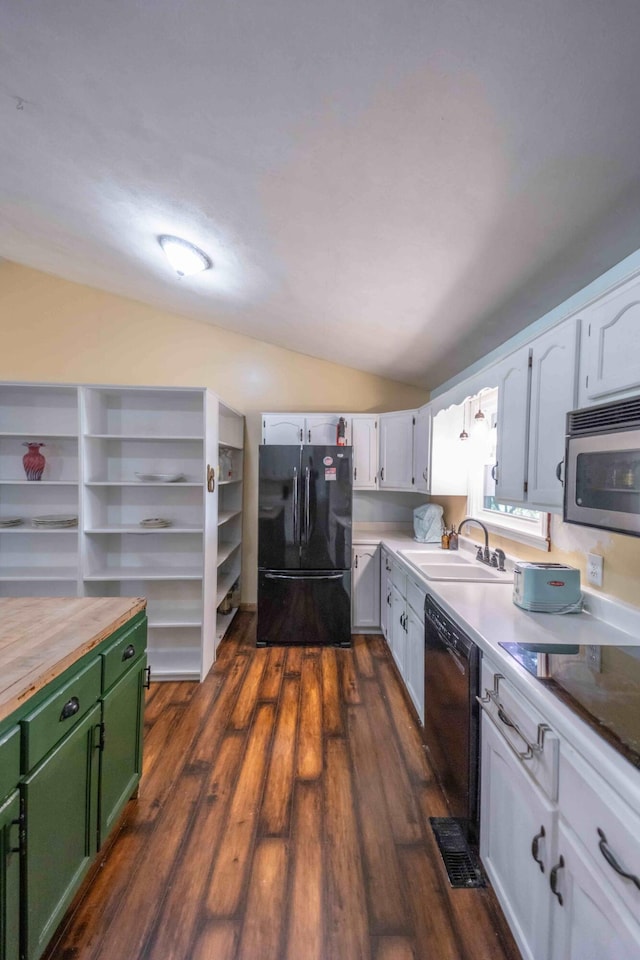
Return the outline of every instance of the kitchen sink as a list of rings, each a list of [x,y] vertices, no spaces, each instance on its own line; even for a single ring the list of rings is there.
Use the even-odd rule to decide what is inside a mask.
[[[513,572],[501,572],[472,558],[468,558],[456,552],[449,554],[445,553],[410,550],[405,551],[399,550],[400,555],[405,559],[425,578],[431,580],[468,582],[509,583],[513,582]]]

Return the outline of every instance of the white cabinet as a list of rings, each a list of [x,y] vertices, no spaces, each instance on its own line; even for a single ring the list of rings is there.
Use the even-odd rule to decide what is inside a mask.
[[[558,843],[559,854],[551,869],[555,891],[552,924],[552,960],[633,960],[640,957],[640,928],[637,917],[621,905],[619,897],[603,880],[600,873],[586,854],[583,846],[568,827],[561,821],[559,826]]]
[[[500,502],[529,504],[535,508],[561,508],[563,496],[559,467],[564,457],[566,413],[576,406],[578,321],[572,318],[556,326],[513,354],[499,365],[497,436],[496,498]]]
[[[378,416],[354,415],[351,418],[351,434],[353,469],[353,488],[373,490],[378,489]]]
[[[380,489],[415,490],[413,470],[413,435],[415,410],[381,414],[379,418],[380,446]]]
[[[424,608],[425,590],[421,583],[408,574],[403,564],[393,558],[383,548],[381,570],[381,618],[382,629],[401,676],[413,703],[421,723],[424,723]]]
[[[341,415],[345,421],[346,429],[346,443],[350,444],[348,429],[349,415],[333,414],[306,414],[302,413],[272,414],[264,413],[262,417],[262,444],[289,444],[293,445],[303,443],[310,444],[335,445],[337,440],[337,429]]]
[[[380,547],[376,544],[354,546],[352,550],[352,627],[355,632],[378,632],[380,625]]]
[[[0,384],[0,519],[21,518],[20,525],[0,528],[0,596],[144,596],[148,600],[149,658],[155,678],[203,679],[215,656],[219,584],[227,571],[233,569],[235,583],[240,574],[242,437],[244,418],[226,408],[210,390],[183,388],[24,384]],[[235,449],[238,493],[227,501],[219,495],[219,426],[229,414],[237,423],[228,440]],[[43,441],[46,464],[41,481],[26,480],[21,459],[25,440]],[[77,517],[76,526],[46,529],[34,526],[33,519],[44,514]]]
[[[481,753],[481,858],[521,952],[527,960],[605,960],[640,957],[640,892],[633,878],[640,878],[640,811],[632,809],[569,744],[560,741],[529,702],[483,657],[482,671],[483,705]]]
[[[416,410],[413,432],[413,477],[415,481],[414,489],[419,492],[429,493],[431,488],[430,452],[431,448],[431,408],[428,404]]]
[[[492,720],[483,713],[481,748],[482,763],[481,828],[480,854],[484,866],[499,899],[523,957],[527,960],[542,960],[549,955],[551,902],[548,879],[555,847],[554,843],[557,815],[553,806],[532,781],[509,743],[496,729]]]
[[[381,547],[380,570],[380,620],[382,635],[390,646],[391,609],[392,595],[391,587],[392,581],[392,570],[389,552],[383,547]]]
[[[640,277],[635,277],[593,303],[581,313],[582,335],[580,390],[580,406],[609,401],[617,395],[637,390],[640,386],[640,365],[637,360],[640,353]]]
[[[215,636],[216,648],[224,636],[239,607],[240,594],[243,497],[243,477],[244,417],[220,402],[219,409],[218,470],[217,493],[218,500],[217,523],[217,558],[215,607],[216,611]]]

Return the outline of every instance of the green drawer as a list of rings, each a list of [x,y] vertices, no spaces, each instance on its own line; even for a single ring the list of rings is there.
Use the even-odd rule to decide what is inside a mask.
[[[108,690],[138,659],[145,652],[146,646],[147,624],[145,619],[129,630],[109,647],[102,655],[103,661],[103,691]]]
[[[20,727],[14,726],[0,736],[0,802],[17,787],[20,776]]]
[[[24,773],[32,770],[57,742],[74,728],[99,699],[101,691],[101,659],[97,658],[56,691],[34,711],[21,721],[24,737]]]

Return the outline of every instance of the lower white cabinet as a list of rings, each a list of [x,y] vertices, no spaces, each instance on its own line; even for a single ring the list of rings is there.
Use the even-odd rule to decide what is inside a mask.
[[[499,672],[483,657],[483,706],[481,752],[481,820],[480,855],[524,960],[634,960],[640,958],[640,892],[633,878],[640,880],[640,811],[632,810],[585,759],[546,727],[541,740],[531,734],[542,718],[504,677],[496,686]],[[556,780],[551,774],[554,752],[559,745],[558,799],[555,803]],[[518,730],[533,744],[542,744],[542,750],[530,750]],[[492,686],[497,695],[493,701],[485,694]],[[486,681],[491,672],[494,683]]]
[[[497,730],[492,720],[483,713],[481,750],[482,762],[481,819],[481,835],[480,852],[483,864],[499,899],[524,960],[539,960],[550,955],[550,919],[552,906],[548,881],[554,847],[554,839],[557,817],[554,807],[534,784],[507,740]]]
[[[367,632],[378,631],[380,627],[380,549],[378,544],[366,544],[353,547],[352,552],[352,628],[359,632]]]
[[[383,554],[382,575],[381,618],[384,634],[397,666],[421,722],[424,723],[424,608],[425,589],[405,569],[395,558],[391,558],[385,550]]]

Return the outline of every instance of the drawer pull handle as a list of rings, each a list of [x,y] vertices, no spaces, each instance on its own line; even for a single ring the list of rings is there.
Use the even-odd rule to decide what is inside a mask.
[[[135,647],[130,643],[123,652],[122,657],[123,662],[135,656]]]
[[[63,721],[73,716],[79,712],[80,708],[80,703],[78,698],[74,696],[69,699],[62,709],[60,717],[60,721]]]
[[[612,868],[622,877],[631,881],[640,890],[640,878],[637,876],[626,871],[621,867],[609,846],[604,832],[598,827],[597,832],[600,838],[598,845],[603,856]]]
[[[546,835],[545,830],[543,825],[541,825],[540,832],[534,836],[531,846],[531,851],[533,859],[539,866],[542,873],[544,873],[544,862],[538,857],[539,849],[539,841],[545,838]]]
[[[150,665],[145,668],[145,679],[143,685],[146,689],[150,689],[151,681],[151,667]]]
[[[494,689],[485,688],[485,697],[476,696],[476,699],[482,709],[488,712],[489,716],[494,719],[488,705],[493,704],[497,709],[497,714],[502,723],[511,728],[527,747],[526,751],[518,751],[508,738],[504,738],[515,754],[523,761],[531,760],[543,753],[545,735],[550,729],[545,723],[539,723],[537,729],[537,742],[532,744],[514,721],[507,714],[499,699],[499,682],[505,678],[499,674],[494,674]]]
[[[565,864],[563,856],[561,855],[557,864],[552,869],[550,875],[550,885],[552,892],[556,897],[561,907],[563,904],[563,895],[557,891],[557,875],[559,870],[563,868]]]

